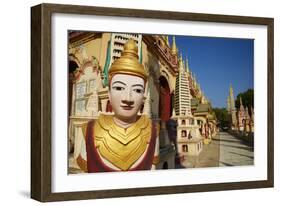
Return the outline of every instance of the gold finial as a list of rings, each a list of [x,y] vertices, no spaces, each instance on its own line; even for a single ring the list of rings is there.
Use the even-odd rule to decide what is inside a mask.
[[[124,46],[124,49],[122,53],[120,58],[113,62],[113,63],[109,71],[109,81],[111,81],[112,77],[116,74],[128,74],[136,76],[143,78],[145,82],[146,82],[148,75],[145,70],[142,64],[139,63],[138,58],[139,60],[138,53],[138,48],[134,40],[130,38]]]
[[[173,36],[172,41],[172,54],[175,55],[177,54],[177,49],[176,45],[175,36]]]

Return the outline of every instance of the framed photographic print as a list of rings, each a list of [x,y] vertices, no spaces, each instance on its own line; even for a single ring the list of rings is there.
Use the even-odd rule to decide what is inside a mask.
[[[32,117],[31,128],[31,197],[41,202],[147,195],[274,187],[273,147],[273,19],[269,18],[143,10],[48,4],[41,4],[31,8],[31,69],[32,73],[31,104]]]

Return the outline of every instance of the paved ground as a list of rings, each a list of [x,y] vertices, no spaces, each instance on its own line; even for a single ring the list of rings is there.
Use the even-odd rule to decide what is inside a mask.
[[[202,151],[198,157],[186,156],[183,164],[185,168],[190,168],[211,167],[236,166],[249,165],[253,165],[254,161],[254,156],[253,147],[249,146],[242,141],[231,135],[225,132],[220,132],[217,136],[213,138],[212,142],[208,145],[204,145]]]
[[[231,135],[225,132],[221,132],[220,135],[220,155],[219,166],[236,166],[249,165],[253,165],[254,163],[254,148],[250,146],[249,146],[242,141]]]
[[[184,157],[183,167],[190,168],[209,167],[218,167],[219,165],[219,150],[220,152],[219,143],[219,139],[212,139],[214,140],[210,143],[212,144],[204,145],[202,151],[199,156],[188,156]]]

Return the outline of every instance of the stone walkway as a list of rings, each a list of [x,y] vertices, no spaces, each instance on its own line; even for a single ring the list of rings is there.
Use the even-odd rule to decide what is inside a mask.
[[[217,136],[213,138],[211,144],[203,146],[203,149],[199,156],[196,157],[192,156],[186,156],[184,161],[183,166],[187,168],[195,168],[212,167],[235,166],[249,165],[253,165],[254,161],[254,156],[253,147],[247,146],[244,142],[229,134],[225,132],[220,132]]]
[[[233,136],[225,132],[221,132],[220,135],[220,155],[219,166],[234,166],[253,165],[254,163],[254,148],[245,144],[242,140],[240,140]]]

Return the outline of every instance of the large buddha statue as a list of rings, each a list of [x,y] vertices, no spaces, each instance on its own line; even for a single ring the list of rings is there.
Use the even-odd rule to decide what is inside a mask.
[[[158,128],[154,122],[145,115],[138,115],[141,108],[144,103],[145,97],[145,87],[148,75],[144,69],[143,65],[138,62],[138,50],[134,40],[130,39],[125,45],[121,57],[113,63],[109,71],[109,98],[114,115],[107,115],[101,114],[97,120],[89,121],[83,128],[84,141],[81,145],[80,153],[76,160],[81,169],[87,172],[103,172],[120,171],[149,170],[154,169],[159,160],[158,154],[159,152]]]

